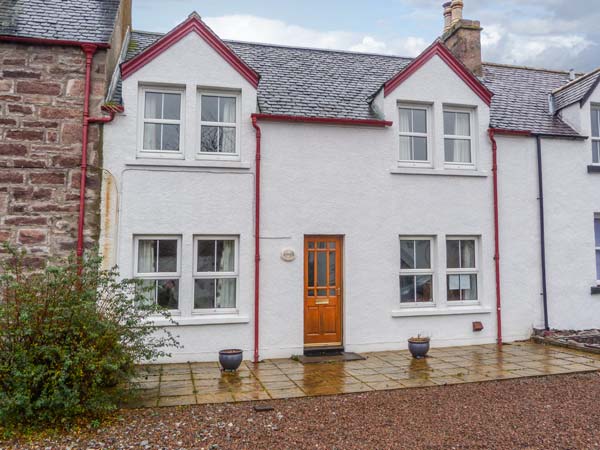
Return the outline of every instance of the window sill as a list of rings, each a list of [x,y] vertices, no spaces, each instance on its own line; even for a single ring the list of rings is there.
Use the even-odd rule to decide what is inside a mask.
[[[164,326],[168,327],[183,326],[210,325],[235,324],[240,324],[249,323],[249,316],[241,316],[236,314],[232,315],[226,314],[216,314],[214,315],[203,315],[199,316],[182,318],[180,317],[173,317],[173,321],[176,322],[176,325],[170,321],[162,318],[157,318],[156,320],[152,320],[153,324],[157,326]]]
[[[390,169],[390,174],[417,175],[451,176],[462,177],[488,177],[488,172],[469,169],[437,169],[412,167],[397,167]]]
[[[592,286],[591,289],[591,295],[600,295],[600,286]]]
[[[588,165],[587,167],[588,173],[600,173],[600,165]]]
[[[145,159],[139,160],[126,162],[126,167],[139,168],[160,168],[169,167],[193,169],[203,169],[207,168],[226,169],[248,170],[252,168],[251,164],[238,161],[206,160],[196,160],[192,161],[184,160]]]
[[[493,311],[489,308],[479,307],[467,307],[455,306],[457,307],[445,308],[436,308],[432,307],[424,308],[409,308],[394,310],[392,312],[392,317],[409,317],[432,316],[464,315],[481,314],[489,314]]]

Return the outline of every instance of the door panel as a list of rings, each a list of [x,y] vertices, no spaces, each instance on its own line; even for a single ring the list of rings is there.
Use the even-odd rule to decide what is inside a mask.
[[[320,346],[341,345],[342,341],[342,238],[338,236],[306,236],[305,241],[305,251],[304,262],[305,266],[304,299],[304,314],[305,346]]]

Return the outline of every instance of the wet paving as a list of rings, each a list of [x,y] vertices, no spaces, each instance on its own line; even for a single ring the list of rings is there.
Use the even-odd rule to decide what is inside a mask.
[[[426,359],[414,360],[408,351],[392,351],[361,354],[367,359],[358,361],[312,364],[305,364],[289,359],[274,359],[255,364],[246,360],[236,373],[225,373],[221,371],[217,362],[155,365],[143,366],[134,382],[139,392],[138,398],[125,406],[132,407],[148,407],[249,401],[350,393],[431,386],[594,371],[600,370],[600,355],[526,342],[503,346],[501,350],[494,344],[486,345],[432,349]]]

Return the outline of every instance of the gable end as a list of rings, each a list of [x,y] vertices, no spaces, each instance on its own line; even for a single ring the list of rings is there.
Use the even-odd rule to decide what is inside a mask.
[[[122,79],[125,79],[154,59],[190,33],[196,33],[207,43],[242,76],[254,87],[258,87],[260,76],[242,60],[201,21],[198,15],[194,13],[184,22],[165,35],[134,58],[125,62],[121,66],[121,73]]]

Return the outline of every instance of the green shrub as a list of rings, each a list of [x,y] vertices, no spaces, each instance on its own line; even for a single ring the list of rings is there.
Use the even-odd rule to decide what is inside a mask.
[[[100,257],[88,255],[81,265],[72,257],[49,267],[40,273],[29,273],[23,266],[25,253],[6,247],[10,254],[0,271],[0,424],[7,429],[27,428],[45,426],[57,427],[67,426],[80,418],[97,418],[115,409],[126,393],[127,382],[134,373],[134,364],[168,355],[165,350],[179,345],[169,332],[152,324],[151,317],[157,315],[169,316],[157,306],[144,302],[139,283],[133,280],[120,280],[116,270],[102,270]]]

